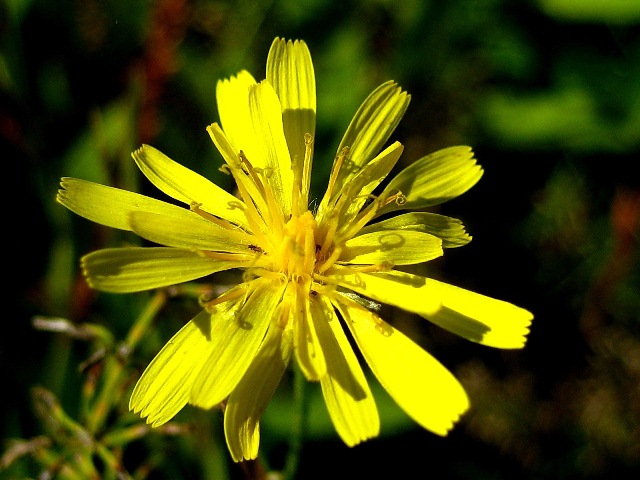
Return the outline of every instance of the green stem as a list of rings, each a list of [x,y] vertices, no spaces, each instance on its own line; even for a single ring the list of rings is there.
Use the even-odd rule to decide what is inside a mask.
[[[103,474],[102,480],[129,479],[129,475],[124,473],[119,460],[111,450],[100,443],[96,443],[96,453],[101,458],[105,465],[105,470]]]
[[[301,452],[304,439],[304,433],[306,426],[307,408],[306,393],[307,381],[300,369],[294,366],[294,384],[293,382],[294,405],[292,425],[289,447],[284,467],[282,472],[283,480],[291,480],[295,479],[297,470],[299,465]]]
[[[75,470],[68,465],[60,455],[55,453],[48,449],[34,450],[34,455],[39,463],[45,466],[45,468],[51,472],[55,472],[54,477],[60,480],[81,480],[84,478],[81,473]],[[42,477],[45,478],[45,474],[43,473]]]
[[[147,331],[153,321],[160,310],[165,304],[167,300],[167,296],[165,290],[159,290],[154,295],[145,309],[130,330],[126,339],[125,344],[129,351],[133,351],[142,337]]]
[[[105,360],[102,383],[98,397],[93,406],[92,410],[87,417],[87,430],[95,435],[102,428],[112,406],[118,399],[120,391],[120,386],[125,370],[125,364],[120,357],[126,358],[133,350],[150,326],[157,314],[166,302],[167,296],[163,290],[158,290],[131,328],[124,342],[118,349],[120,355],[111,355]]]

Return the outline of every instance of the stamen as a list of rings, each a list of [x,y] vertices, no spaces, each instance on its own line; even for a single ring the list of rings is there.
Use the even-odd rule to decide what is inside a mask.
[[[268,278],[281,283],[286,283],[288,279],[285,273],[281,272],[277,272],[272,270],[261,267],[254,267],[246,270],[243,274],[243,281],[249,281],[258,277]]]
[[[285,272],[294,282],[298,282],[299,279],[309,277],[314,268],[316,260],[316,255],[315,232],[317,225],[315,220],[311,212],[307,210],[304,214],[290,219],[282,230],[282,240],[271,256],[272,268],[278,271]]]
[[[386,198],[381,207],[385,206],[390,203],[394,202],[399,206],[406,204],[407,200],[406,196],[400,191],[397,191],[399,192]]]
[[[310,178],[313,153],[313,136],[307,132],[304,136],[305,151],[301,166],[298,158],[292,159],[294,179],[292,189],[292,215],[297,216],[301,215],[304,211],[308,210],[308,201],[310,185]]]
[[[315,251],[314,226],[308,225],[303,230],[303,243],[304,247],[303,258],[303,272],[306,273],[313,271],[315,264],[316,257],[315,256]]]
[[[350,186],[347,186],[342,192],[334,204],[332,214],[336,216],[340,216],[343,215],[343,209],[346,203],[351,204],[357,200],[363,197],[363,195],[352,195]],[[367,195],[366,197],[375,199],[376,197],[372,195]]]
[[[244,171],[240,168],[233,168],[232,166],[231,171],[236,183],[240,195],[246,206],[245,215],[249,224],[252,233],[258,237],[262,245],[268,245],[268,237],[263,233],[269,231],[264,219],[259,210],[254,199],[256,195],[253,195],[249,192],[245,183],[248,180],[242,176],[244,175],[238,175],[237,172],[239,170],[244,173]],[[269,211],[265,204],[262,209]]]
[[[333,196],[333,190],[335,186],[340,171],[345,160],[348,156],[350,149],[348,146],[343,148],[336,158],[332,167],[327,189],[325,195],[328,204]]]
[[[211,251],[203,250],[198,250],[198,253],[210,258],[225,261],[237,261],[238,263],[245,262],[249,262],[253,261],[254,257],[253,255],[238,253],[215,252]]]
[[[302,173],[299,168],[293,168],[293,172],[294,178],[292,188],[292,216],[299,216],[301,213],[300,208],[300,204],[303,203],[301,196],[302,196]]]
[[[273,215],[277,212],[281,212],[281,208],[273,195],[273,190],[269,187],[268,182],[264,181],[259,175],[263,175],[266,180],[273,174],[273,170],[269,168],[261,169],[255,169],[242,150],[239,152],[239,158],[242,166],[244,167],[243,171],[252,179],[262,198],[266,203],[267,208],[264,214],[267,218],[269,224],[273,226],[280,227],[284,226],[284,220],[281,215]]]
[[[334,294],[338,285],[336,283],[330,284],[320,283],[314,282],[311,293],[312,294],[315,292],[320,295],[332,297]]]
[[[339,237],[336,241],[336,243],[340,243],[354,237],[356,233],[368,223],[375,215],[379,209],[379,204],[380,202],[376,199],[359,214],[354,220],[350,227],[345,230]]]
[[[305,153],[304,157],[301,184],[302,202],[306,209],[308,206],[308,200],[310,187],[312,163],[314,148],[314,139],[313,135],[307,133],[304,135],[305,147]]]
[[[350,265],[345,268],[355,271],[353,273],[374,273],[387,272],[393,269],[395,266],[392,262],[386,261],[379,264],[371,265]]]
[[[377,198],[374,201],[358,214],[349,228],[342,232],[339,238],[335,243],[340,243],[354,237],[356,233],[366,225],[369,221],[373,219],[379,210],[388,204],[394,202],[399,205],[406,203],[406,198],[401,191],[384,199]]]
[[[328,222],[328,229],[325,234],[318,257],[321,258],[325,257],[330,247],[333,243],[338,224],[337,220],[333,220]]]
[[[190,210],[207,220],[225,229],[230,230],[241,230],[241,227],[226,220],[220,218],[206,211],[201,208],[202,205],[203,204],[195,201],[190,203]]]
[[[213,307],[220,304],[236,299],[246,294],[248,290],[248,285],[243,284],[224,293],[218,297],[214,299],[210,300],[205,300],[204,296],[200,297],[198,301],[201,307],[202,307],[210,313],[214,313],[215,309]]]
[[[268,179],[272,177],[274,173],[272,167],[260,168],[255,167],[254,170],[257,174],[262,176],[261,181],[264,179]]]
[[[322,274],[335,264],[339,258],[342,252],[342,247],[336,246],[329,257],[325,260],[322,263],[317,269],[318,273]]]
[[[249,223],[252,224],[252,228],[257,225],[256,218],[262,219],[262,218],[253,199],[253,196],[249,192],[246,187],[244,183],[244,179],[240,176],[236,174],[237,170],[243,171],[242,169],[234,168],[230,168],[231,173],[234,178],[239,193],[241,197],[248,209],[245,214]]]
[[[254,169],[251,163],[241,149],[238,156],[239,160],[241,169],[248,177],[252,179],[254,184],[257,188],[263,199],[265,198],[265,189],[256,169]]]
[[[313,289],[318,290],[319,287],[323,286],[339,286],[339,281],[337,277],[332,275],[333,276],[326,276],[319,273],[314,272],[312,277],[314,281],[319,283],[314,284]]]

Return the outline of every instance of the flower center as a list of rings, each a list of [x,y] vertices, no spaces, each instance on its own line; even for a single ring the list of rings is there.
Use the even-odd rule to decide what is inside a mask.
[[[274,259],[274,270],[282,272],[288,277],[290,281],[305,283],[311,279],[314,272],[316,260],[316,254],[315,231],[317,226],[316,221],[311,212],[308,210],[299,216],[294,216],[284,225],[282,240]]]

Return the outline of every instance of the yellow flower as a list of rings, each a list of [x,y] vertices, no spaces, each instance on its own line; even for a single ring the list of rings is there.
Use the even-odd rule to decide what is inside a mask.
[[[314,71],[309,50],[303,41],[274,40],[267,59],[266,80],[257,83],[247,71],[218,83],[216,93],[221,124],[213,123],[207,129],[237,185],[239,199],[146,144],[132,155],[143,174],[161,191],[186,205],[187,209],[135,193],[65,177],[57,201],[79,215],[106,226],[131,231],[161,247],[103,249],[86,255],[81,263],[89,285],[108,292],[135,292],[191,281],[222,270],[244,269],[243,282],[214,299],[203,301],[203,310],[169,341],[143,373],[132,394],[129,406],[155,427],[168,421],[188,403],[206,409],[225,402],[224,423],[228,447],[235,461],[257,457],[260,419],[292,357],[308,380],[319,382],[334,428],[349,447],[379,434],[379,416],[367,381],[351,345],[355,344],[378,381],[413,420],[435,434],[446,435],[470,404],[463,388],[445,366],[366,306],[380,302],[405,309],[471,341],[498,348],[522,348],[533,315],[519,307],[431,279],[399,271],[393,267],[426,262],[443,254],[443,248],[462,246],[471,240],[459,220],[421,210],[459,196],[475,184],[483,174],[469,147],[451,147],[419,159],[399,173],[374,198],[373,193],[397,162],[404,147],[396,141],[384,147],[408,106],[410,96],[391,81],[376,88],[358,110],[338,148],[326,192],[314,212],[308,208],[316,108]]]

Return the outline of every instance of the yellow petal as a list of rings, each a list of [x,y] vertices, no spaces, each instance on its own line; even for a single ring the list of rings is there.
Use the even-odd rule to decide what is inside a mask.
[[[245,139],[249,114],[249,87],[256,84],[254,77],[244,69],[236,75],[228,79],[218,81],[216,89],[216,97],[220,121],[225,133],[236,153],[242,148],[242,143]]]
[[[379,417],[375,402],[362,369],[331,304],[327,302],[324,307],[330,320],[318,327],[319,339],[325,354],[327,369],[327,375],[322,378],[321,385],[323,396],[332,422],[337,432],[345,443],[349,446],[353,446],[378,435],[380,427]]]
[[[97,250],[81,258],[81,264],[88,283],[91,287],[99,290],[117,293],[129,293],[159,288],[182,283],[204,277],[212,273],[238,267],[246,266],[251,262],[224,261],[203,256],[194,251],[174,248],[156,247],[147,248],[139,247],[129,247]]]
[[[405,265],[425,262],[441,256],[443,252],[440,239],[430,234],[408,230],[386,230],[362,234],[347,241],[338,262],[356,264],[379,264],[388,261],[394,265]]]
[[[232,230],[224,228],[204,219],[192,211],[184,209],[179,209],[171,215],[161,215],[143,212],[133,212],[130,217],[130,225],[135,233],[149,241],[163,245],[181,248],[191,248],[201,250],[252,254],[248,246],[254,243],[252,236],[239,230]]]
[[[237,154],[233,146],[230,142],[226,134],[218,123],[213,123],[207,127],[207,131],[209,134],[216,147],[223,157],[226,163],[231,166],[235,165],[237,162]]]
[[[285,136],[294,167],[301,169],[305,151],[304,134],[315,135],[316,111],[316,91],[314,70],[309,49],[304,41],[287,41],[277,37],[272,44],[268,56],[266,70],[266,79],[273,87],[280,101]]]
[[[328,321],[327,314],[317,302],[311,302],[310,297],[303,285],[296,288],[295,303],[290,312],[290,320],[294,326],[294,349],[298,365],[308,381],[318,381],[325,376],[327,367],[322,347],[318,338],[317,328],[321,328],[323,323]]]
[[[401,209],[418,209],[440,204],[459,196],[477,183],[483,172],[481,167],[477,164],[470,147],[462,146],[456,146],[443,149],[422,158],[413,163],[400,172],[388,185],[380,197],[383,198],[401,192],[405,198],[405,202],[391,202],[378,211],[377,215]]]
[[[340,278],[340,284],[372,299],[395,306],[422,316],[437,325],[472,341],[492,347],[509,349],[522,348],[525,343],[533,315],[526,310],[512,304],[431,279],[396,271],[371,274],[351,274],[343,275],[336,270],[336,276]]]
[[[198,203],[201,209],[241,226],[246,227],[246,219],[243,212],[245,207],[241,201],[220,187],[198,174],[174,161],[158,150],[148,145],[144,145],[132,154],[136,163],[144,175],[159,189],[171,197],[188,205]]]
[[[266,203],[262,193],[257,188],[254,182],[243,172],[238,172],[238,154],[234,149],[226,135],[221,128],[219,124],[214,123],[207,127],[207,130],[216,147],[221,154],[234,175],[234,178],[238,185],[246,190],[250,196],[257,209],[263,216],[268,218],[269,214],[269,205]]]
[[[393,81],[388,81],[377,88],[367,97],[354,116],[338,148],[338,157],[348,148],[348,153],[337,175],[334,186],[331,191],[326,192],[318,207],[318,214],[319,223],[331,208],[332,200],[339,194],[349,187],[353,179],[380,151],[402,118],[410,102],[410,96],[405,92]],[[350,195],[354,197],[348,201],[356,201],[355,195]],[[356,213],[360,208],[353,209]],[[366,195],[360,198],[366,200]]]
[[[155,427],[164,424],[172,418],[187,404],[191,388],[195,378],[210,354],[212,346],[208,333],[211,329],[212,318],[208,312],[202,311],[177,332],[155,357],[145,370],[134,388],[129,404],[130,409],[146,418],[147,423]]]
[[[455,377],[433,357],[403,334],[385,322],[373,313],[352,302],[344,302],[339,299],[337,305],[366,361],[381,384],[399,406],[414,420],[423,427],[439,435],[446,435],[464,412],[468,409],[469,403],[466,393]]]
[[[465,289],[428,278],[425,290],[425,294],[441,297],[442,306],[436,313],[426,318],[434,323],[466,338],[473,340],[484,326],[487,330],[477,342],[494,347],[507,349],[524,347],[533,315],[528,311],[509,303],[491,298]]]
[[[283,129],[282,111],[279,100],[272,86],[268,82],[264,81],[249,88],[249,109],[250,113],[249,124],[251,135],[247,137],[247,141],[241,144],[241,148],[254,167],[263,169],[266,180],[275,195],[276,201],[282,208],[282,212],[287,219],[291,211],[293,188],[293,173],[291,159]]]
[[[466,231],[464,226],[460,220],[455,218],[428,212],[409,212],[367,226],[360,230],[359,234],[389,230],[409,230],[418,231],[431,234],[441,239],[443,248],[452,248],[465,245],[471,241],[471,237]]]
[[[265,338],[247,372],[231,394],[225,408],[224,419],[224,429],[228,448],[234,461],[251,460],[257,458],[260,436],[260,420],[289,363],[292,349],[291,329],[283,331],[278,325],[272,325],[269,329]]]
[[[346,184],[355,173],[373,158],[382,148],[399,123],[410,102],[410,96],[405,92],[393,81],[388,81],[379,86],[367,97],[354,116],[336,152],[341,153],[343,148],[348,147],[350,152],[348,162],[349,168],[342,169],[338,181],[339,187]]]
[[[138,211],[163,214],[178,208],[177,206],[136,193],[111,187],[80,179],[66,177],[61,179],[61,188],[56,196],[57,201],[73,212],[87,219],[106,226],[123,230],[130,230],[129,219],[129,213]]]
[[[224,400],[233,390],[244,375],[255,356],[282,297],[283,287],[279,285],[272,285],[273,281],[259,278],[248,284],[248,300],[241,299],[230,315],[221,316],[215,314],[215,320],[212,324],[211,341],[213,346],[210,354],[193,385],[189,403],[204,408],[210,408]]]

